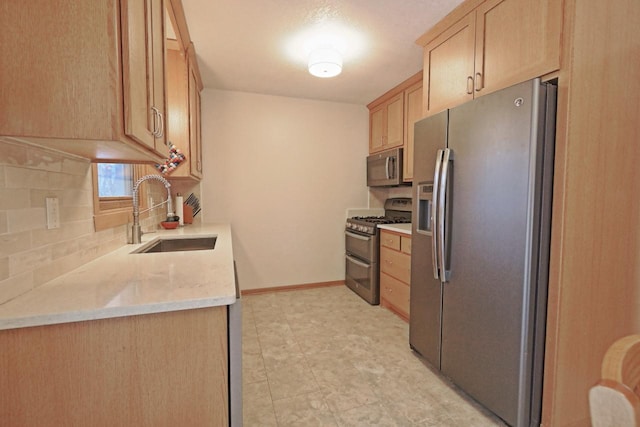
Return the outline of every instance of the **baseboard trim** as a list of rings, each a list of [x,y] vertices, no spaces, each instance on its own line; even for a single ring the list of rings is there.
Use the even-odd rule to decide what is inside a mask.
[[[248,295],[255,295],[287,291],[302,290],[327,287],[338,286],[346,284],[344,280],[340,280],[338,281],[320,282],[295,285],[251,289],[241,290],[241,295],[245,296]]]

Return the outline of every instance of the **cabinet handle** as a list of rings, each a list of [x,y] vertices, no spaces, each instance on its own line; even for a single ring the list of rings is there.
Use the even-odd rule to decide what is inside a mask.
[[[479,72],[477,72],[475,76],[476,76],[475,83],[475,91],[478,92],[484,87],[483,82],[482,74]]]
[[[162,138],[164,135],[164,121],[163,114],[159,112],[160,111],[156,109],[158,112],[158,127],[157,138]]]
[[[153,113],[153,129],[152,134],[155,138],[159,137],[158,131],[159,117],[158,119],[159,114],[159,110],[155,107],[152,106],[151,109]]]
[[[153,128],[151,132],[151,133],[154,137],[156,136],[157,128],[157,113],[155,107],[151,107],[151,109],[153,116]]]
[[[467,79],[467,89],[466,93],[468,94],[472,94],[473,92],[473,87],[474,85],[473,78],[472,76],[468,76]]]

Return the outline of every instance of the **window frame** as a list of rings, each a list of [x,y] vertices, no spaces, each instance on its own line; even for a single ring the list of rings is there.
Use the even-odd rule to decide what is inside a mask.
[[[100,198],[98,190],[98,171],[97,164],[93,163],[92,168],[93,200],[94,212],[94,227],[96,232],[107,229],[112,228],[132,222],[133,206],[133,197],[118,197]],[[133,181],[134,183],[141,177],[145,175],[147,165],[133,164]],[[146,189],[141,187],[139,197],[141,209],[146,209]]]

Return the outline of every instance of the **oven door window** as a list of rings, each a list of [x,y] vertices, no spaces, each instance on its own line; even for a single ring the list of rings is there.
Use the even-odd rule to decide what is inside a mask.
[[[352,280],[358,284],[361,287],[367,290],[371,290],[372,272],[372,265],[363,262],[351,256],[347,255],[346,260],[346,274],[347,280]]]

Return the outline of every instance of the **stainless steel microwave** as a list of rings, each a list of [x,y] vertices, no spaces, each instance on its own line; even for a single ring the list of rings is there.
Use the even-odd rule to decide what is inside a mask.
[[[402,175],[403,167],[403,148],[393,149],[373,154],[367,157],[367,184],[369,187],[382,186],[397,186],[403,184],[403,179]]]

